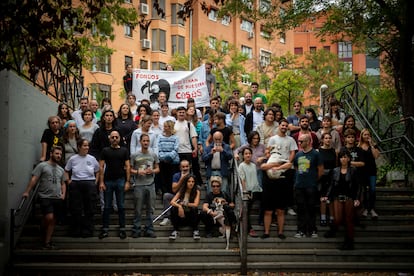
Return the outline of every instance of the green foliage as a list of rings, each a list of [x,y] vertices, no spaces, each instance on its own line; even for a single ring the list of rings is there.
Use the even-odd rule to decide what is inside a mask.
[[[5,51],[1,57],[0,69],[14,67],[12,56],[15,52],[18,59],[27,59],[26,61],[33,69],[45,67],[50,63],[51,56],[55,56],[66,62],[69,67],[77,67],[81,64],[85,65],[91,63],[91,57],[100,54],[106,55],[111,52],[106,45],[108,39],[114,40],[113,24],[129,24],[133,27],[138,26],[138,18],[136,10],[132,7],[126,8],[123,0],[116,0],[94,1],[80,0],[75,4],[70,0],[52,1],[40,0],[36,1],[4,1],[0,4],[0,20],[3,27],[0,36],[0,47]]]

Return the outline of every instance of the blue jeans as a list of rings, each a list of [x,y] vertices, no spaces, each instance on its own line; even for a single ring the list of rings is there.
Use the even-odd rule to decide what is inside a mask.
[[[373,209],[375,209],[376,195],[376,176],[369,176],[368,179],[368,184],[365,190],[364,207],[369,211]]]
[[[138,185],[134,187],[135,209],[135,216],[133,224],[133,229],[131,230],[135,233],[141,233],[141,221],[142,211],[143,205],[146,205],[147,210],[146,211],[145,227],[144,231],[147,233],[153,233],[154,229],[152,221],[155,208],[156,193],[155,192],[155,185],[154,183],[150,185],[141,185],[143,186]]]
[[[124,190],[125,182],[125,178],[121,178],[114,180],[106,180],[105,183],[106,189],[104,192],[104,199],[103,222],[103,231],[109,231],[109,220],[110,214],[112,207],[113,196],[114,192],[116,197],[118,209],[118,214],[119,220],[120,230],[125,231],[125,215],[124,202],[125,194]]]

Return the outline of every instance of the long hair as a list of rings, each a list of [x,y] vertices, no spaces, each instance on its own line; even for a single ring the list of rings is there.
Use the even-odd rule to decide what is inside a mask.
[[[187,189],[187,183],[190,178],[193,178],[195,182],[195,183],[190,193],[190,194],[189,202],[194,202],[195,199],[197,194],[198,189],[196,181],[196,178],[194,174],[190,174],[186,176],[183,181],[178,192],[180,193],[180,200],[183,200]]]
[[[133,118],[133,116],[130,108],[128,104],[124,103],[123,105],[122,103],[117,114],[117,118],[118,118],[122,119],[122,110],[123,106],[128,106],[128,110],[129,110],[127,117],[127,119],[128,119],[132,120]]]
[[[73,119],[71,115],[70,110],[68,104],[64,103],[60,103],[58,107],[58,110],[57,115],[61,120],[64,119],[69,120]],[[68,111],[67,112],[66,116],[64,116],[61,110],[63,106],[66,106]]]

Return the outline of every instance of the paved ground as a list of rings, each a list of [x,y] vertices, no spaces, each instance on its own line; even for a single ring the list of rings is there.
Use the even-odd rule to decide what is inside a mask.
[[[303,273],[285,272],[287,273],[281,272],[277,273],[271,272],[265,273],[267,272],[249,272],[247,276],[410,276],[414,275],[410,273],[386,272],[359,272],[355,273],[349,272],[345,273],[341,272],[315,273]],[[149,274],[138,273],[120,274],[115,273],[113,274],[100,274],[95,276],[154,276],[156,275]],[[164,274],[162,275],[157,275],[158,276],[203,276],[200,274]],[[210,276],[239,276],[242,274],[236,273],[237,274],[227,273],[221,274],[207,274]]]

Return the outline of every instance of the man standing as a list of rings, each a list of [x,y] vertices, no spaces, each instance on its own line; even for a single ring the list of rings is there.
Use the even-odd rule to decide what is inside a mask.
[[[97,120],[95,121],[99,121],[101,116],[101,113],[99,109],[99,104],[96,99],[95,101],[94,99],[89,102],[89,107],[92,112],[93,112],[93,117]]]
[[[117,203],[120,228],[119,236],[122,240],[126,238],[125,225],[125,216],[124,201],[125,191],[129,190],[130,186],[130,163],[128,149],[120,146],[121,137],[118,131],[111,131],[109,136],[110,146],[102,149],[99,162],[100,166],[99,190],[104,192],[103,226],[99,239],[108,238],[110,212],[112,205],[113,195],[115,191]]]
[[[252,95],[250,92],[247,92],[245,95],[245,104],[242,105],[243,111],[243,115],[246,117],[254,108],[253,104]]]
[[[127,66],[126,70],[127,70],[126,74],[123,78],[123,82],[125,91],[127,95],[130,93],[132,93],[132,66],[131,64],[127,64]]]
[[[178,152],[181,160],[185,159],[192,163],[192,156],[197,156],[197,134],[194,125],[186,120],[186,108],[182,106],[177,108],[177,120],[174,126],[176,133],[175,133],[178,137],[180,142]]]
[[[53,234],[56,222],[56,218],[62,210],[66,192],[66,188],[63,168],[58,165],[60,163],[62,156],[62,148],[59,146],[53,146],[50,152],[50,160],[39,163],[32,172],[32,177],[22,197],[28,197],[30,192],[38,182],[39,187],[38,190],[38,195],[40,199],[40,205],[43,217],[41,226],[44,231],[44,249],[55,249],[55,245],[51,241],[52,234]]]
[[[264,106],[265,107],[267,103],[267,99],[266,96],[258,92],[259,86],[260,85],[256,82],[252,82],[251,85],[251,89],[253,100],[253,101],[257,98],[261,98]]]
[[[319,140],[317,136],[314,132],[310,130],[309,125],[309,120],[307,116],[305,115],[301,115],[299,122],[299,124],[300,130],[291,136],[294,138],[298,145],[298,149],[301,150],[302,150],[300,143],[297,143],[304,134],[309,134],[311,137],[311,144],[314,149],[318,149],[319,147]]]
[[[159,160],[157,154],[149,150],[150,140],[150,135],[143,133],[140,137],[141,150],[131,156],[131,163],[132,165],[131,172],[135,177],[134,189],[135,207],[135,215],[132,232],[132,237],[137,238],[141,236],[141,218],[143,206],[144,204],[146,207],[146,213],[147,213],[144,232],[144,236],[154,238],[156,237],[152,221],[155,208],[156,193],[155,192],[155,184],[154,179],[156,174],[160,172],[159,167]]]
[[[262,99],[259,97],[254,100],[254,110],[248,114],[247,114],[245,122],[245,126],[244,129],[247,136],[248,136],[251,131],[255,131],[258,125],[259,125],[264,121],[263,114],[264,113],[262,109],[263,105]]]
[[[296,238],[301,238],[306,235],[314,238],[318,237],[316,225],[316,216],[315,209],[317,194],[317,187],[319,178],[323,175],[324,171],[323,162],[318,151],[312,148],[311,137],[309,134],[303,134],[297,142],[301,144],[302,150],[297,153],[294,160],[294,164],[296,171],[295,192],[297,207],[297,232],[295,235]]]
[[[290,114],[287,118],[288,123],[289,121],[289,125],[290,135],[292,136],[297,132],[300,130],[299,122],[300,118],[302,115],[301,111],[302,109],[302,102],[298,101],[295,101],[293,105],[293,107],[295,114],[291,115]]]
[[[216,77],[211,72],[213,66],[211,62],[206,62],[205,66],[206,74],[206,78],[207,88],[209,93],[209,97],[212,98],[214,97],[214,91],[216,88]]]

